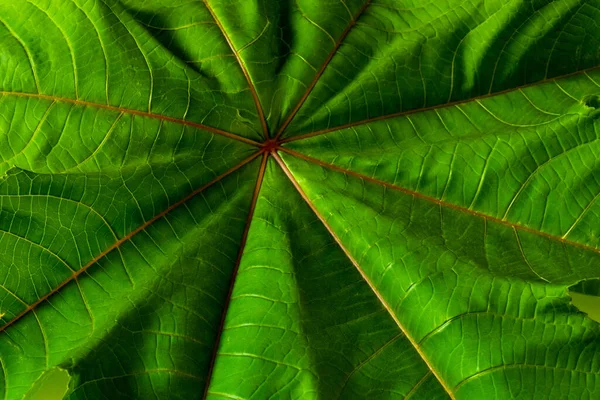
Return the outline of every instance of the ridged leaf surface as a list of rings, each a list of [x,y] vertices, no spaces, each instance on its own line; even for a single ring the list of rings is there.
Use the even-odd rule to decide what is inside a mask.
[[[431,2],[407,0],[0,0],[0,395],[6,400],[31,398],[60,368],[70,375],[67,399],[595,399],[600,397],[600,325],[571,304],[570,289],[593,299],[600,291],[600,0],[446,0]]]

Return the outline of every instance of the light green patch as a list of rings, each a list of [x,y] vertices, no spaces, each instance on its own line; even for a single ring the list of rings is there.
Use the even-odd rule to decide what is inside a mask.
[[[587,313],[590,318],[600,322],[600,297],[581,294],[579,293],[571,292],[570,294],[572,298],[572,304],[576,307],[583,312]]]
[[[53,368],[44,373],[35,383],[29,392],[25,396],[22,400],[62,400],[67,392],[70,379],[68,372],[59,368]]]

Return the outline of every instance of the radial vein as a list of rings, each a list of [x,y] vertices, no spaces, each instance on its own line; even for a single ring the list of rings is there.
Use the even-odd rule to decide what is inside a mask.
[[[260,146],[260,143],[229,132],[202,124],[167,116],[159,114],[130,109],[103,104],[48,95],[33,93],[16,92],[0,91],[0,96],[12,96],[47,100],[55,102],[60,102],[74,104],[83,106],[103,109],[125,114],[135,115],[143,117],[151,118],[174,123],[192,127],[210,132],[211,133],[220,135],[255,146]]]
[[[323,167],[362,179],[416,197],[434,203],[443,207],[453,209],[457,211],[465,213],[493,222],[507,226],[511,228],[519,230],[540,236],[569,245],[577,247],[600,254],[600,249],[566,239],[518,224],[514,223],[498,218],[461,206],[442,200],[402,187],[394,185],[384,181],[330,164],[287,148],[279,148],[284,152],[296,157]]]
[[[210,5],[208,0],[202,0],[221,32],[227,42],[237,61],[245,77],[250,89],[264,133],[265,139],[269,139],[269,133],[267,124],[257,91],[243,60],[242,59],[239,54],[222,24],[213,9]]]
[[[55,294],[66,285],[88,270],[91,266],[95,265],[98,261],[143,230],[176,208],[182,205],[204,190],[218,182],[250,162],[259,156],[262,152],[257,152],[203,186],[193,191],[186,197],[170,206],[165,210],[152,218],[116,242],[67,278],[52,290],[41,297],[35,302],[28,306],[20,313],[4,325],[0,327],[0,332],[5,330],[50,297]]]
[[[268,153],[262,152],[263,155],[250,207],[237,258],[232,274],[227,295],[226,296],[219,326],[217,333],[217,337],[214,344],[210,365],[209,366],[204,393],[204,399],[207,397],[216,359],[224,328],[226,315],[230,304],[234,286],[244,250],[257,201],[265,172]]]
[[[424,362],[440,383],[452,400],[455,399],[453,392],[445,381],[433,367],[427,356],[419,346],[395,314],[391,307],[363,270],[362,268],[343,244],[340,239],[325,219],[319,212],[314,204],[312,203],[279,155],[273,153],[273,156],[276,160],[301,196],[329,232],[338,245],[361,275],[364,280],[368,285],[404,335],[415,349]]]

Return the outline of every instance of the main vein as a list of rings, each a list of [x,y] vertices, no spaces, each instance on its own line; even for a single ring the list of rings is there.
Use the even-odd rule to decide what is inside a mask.
[[[262,106],[255,87],[252,81],[249,73],[243,61],[224,28],[213,9],[210,5],[208,0],[202,0],[212,17],[222,33],[223,36],[227,42],[237,61],[248,83],[252,96],[254,100],[265,138],[265,139],[269,139],[269,132],[268,127]]]
[[[277,139],[279,139],[296,115],[314,88],[340,47],[342,43],[352,29],[356,24],[358,20],[371,3],[372,0],[367,0],[350,22],[350,23],[335,43],[334,47],[330,53],[322,66],[295,107],[290,113],[279,129],[275,137]]]
[[[74,104],[83,106],[103,109],[113,111],[118,113],[134,115],[151,118],[183,125],[188,126],[207,131],[211,133],[220,135],[255,146],[260,146],[260,143],[234,134],[220,129],[189,121],[159,114],[130,109],[103,104],[54,96],[35,93],[14,92],[6,91],[0,91],[0,96],[12,96],[39,99]]]
[[[550,234],[502,219],[477,211],[426,195],[403,187],[397,186],[381,180],[331,164],[322,161],[290,149],[280,147],[279,149],[284,152],[296,157],[323,167],[356,177],[363,180],[378,184],[397,191],[437,204],[437,205],[475,216],[489,221],[507,226],[516,230],[519,230],[550,239],[565,244],[577,247],[600,254],[600,249],[577,242],[565,239],[562,237]]]
[[[142,231],[155,222],[163,217],[176,208],[182,205],[194,197],[198,194],[231,174],[258,157],[262,152],[257,152],[201,187],[193,191],[189,195],[175,203],[117,241],[112,245],[99,254],[85,265],[71,275],[52,290],[41,297],[37,301],[32,304],[27,306],[24,310],[4,325],[0,327],[0,332],[5,330],[24,316],[34,309],[40,304],[56,293],[70,282],[77,279],[77,278],[104,257],[137,234]]]
[[[395,314],[391,307],[363,270],[361,266],[357,262],[325,219],[319,212],[314,204],[310,200],[287,166],[278,154],[273,153],[273,156],[281,167],[300,195],[329,232],[338,245],[358,271],[364,280],[369,286],[383,306],[397,325],[402,333],[409,341],[416,351],[450,397],[453,400],[455,399],[453,392],[445,381],[433,367],[427,356],[420,347]]]
[[[283,143],[296,141],[326,134],[378,121],[390,119],[439,109],[452,107],[474,101],[506,94],[512,92],[521,90],[533,86],[556,81],[574,76],[581,75],[600,69],[600,65],[563,75],[526,84],[496,92],[490,93],[461,100],[439,104],[431,106],[408,110],[379,116],[345,124],[283,139],[279,142]]]
[[[234,286],[244,250],[257,201],[264,176],[268,157],[268,153],[263,151],[263,155],[253,195],[250,207],[237,258],[232,274],[227,295],[224,303],[219,326],[213,349],[209,370],[207,375],[203,398],[206,399],[208,392],[221,339],[223,332],[227,312],[230,304]]]

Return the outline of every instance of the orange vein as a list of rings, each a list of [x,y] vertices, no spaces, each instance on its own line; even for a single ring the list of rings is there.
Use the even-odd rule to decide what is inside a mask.
[[[537,235],[565,244],[580,248],[600,254],[600,249],[595,248],[581,243],[565,239],[561,237],[557,236],[533,229],[523,225],[517,224],[495,217],[461,206],[444,201],[415,191],[391,184],[387,182],[330,164],[287,148],[279,148],[284,152],[312,163],[349,175],[384,186],[391,189],[434,203],[438,205],[472,215],[486,220],[504,225],[508,227]]]
[[[452,400],[456,398],[447,384],[435,370],[427,357],[406,329],[392,310],[391,306],[387,302],[351,254],[345,247],[340,239],[322,215],[318,211],[316,207],[310,200],[298,183],[287,166],[280,157],[274,151],[273,156],[281,167],[301,196],[332,236],[339,246],[361,275],[364,280],[370,287],[380,302],[387,311],[404,335],[415,349],[424,362],[437,379],[441,385],[448,394]]]
[[[29,98],[40,99],[79,105],[87,107],[99,108],[116,112],[161,120],[201,129],[212,133],[220,135],[255,146],[260,146],[260,143],[234,134],[229,132],[201,124],[158,114],[130,109],[91,102],[58,97],[54,96],[35,93],[9,92],[4,91],[0,91],[0,96],[13,96]]]
[[[327,67],[340,47],[342,43],[349,33],[351,29],[355,26],[359,18],[368,7],[372,0],[367,0],[358,12],[352,19],[335,44],[321,68],[318,72],[302,97],[295,107],[290,113],[278,131],[275,137],[277,139],[282,135],[286,128],[287,128],[314,88]]]
[[[4,325],[0,327],[0,332],[3,331],[35,308],[70,282],[76,279],[101,259],[140,232],[144,230],[153,223],[184,203],[188,201],[199,193],[218,182],[258,157],[261,153],[257,152],[203,186],[195,190],[186,197],[170,206],[165,210],[152,218],[133,231],[132,231],[109,247],[58,285],[58,286],[40,298]]]
[[[415,109],[384,115],[353,122],[339,126],[320,130],[305,134],[294,136],[280,141],[280,143],[290,142],[308,138],[365,124],[382,120],[405,116],[417,113],[424,112],[451,107],[478,100],[503,95],[511,92],[521,90],[533,86],[551,82],[579,75],[585,74],[600,68],[600,66],[597,66],[552,78],[538,81],[508,89],[496,92],[473,97],[466,99]]]
[[[211,380],[218,351],[224,328],[226,315],[230,304],[234,286],[241,261],[245,247],[255,208],[265,172],[268,153],[263,151],[264,152],[259,153],[263,155],[252,199],[248,216],[242,237],[235,265],[232,274],[228,291],[223,308],[223,309],[217,335],[214,346],[206,382],[203,399],[206,399]]]
[[[230,38],[227,34],[223,26],[212,8],[209,4],[208,0],[202,0],[221,32],[227,42],[235,57],[248,83],[258,114],[264,134],[266,139],[269,139],[269,132],[265,116],[255,87],[252,81],[244,62],[235,48]]]

